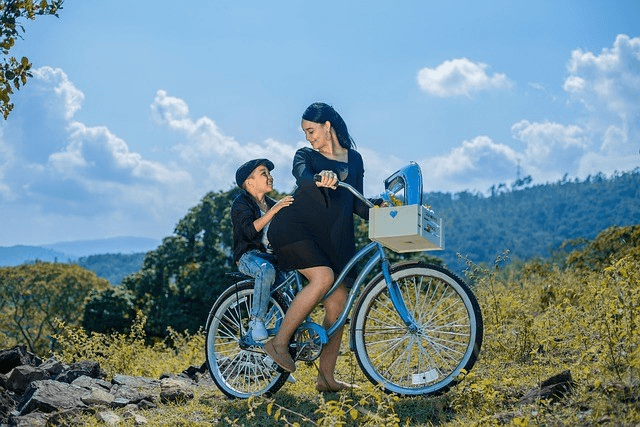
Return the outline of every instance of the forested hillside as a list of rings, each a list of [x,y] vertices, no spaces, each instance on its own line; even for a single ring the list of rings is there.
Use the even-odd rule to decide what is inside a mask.
[[[457,252],[477,263],[491,263],[504,250],[509,250],[512,258],[529,259],[534,257],[547,258],[565,241],[573,239],[592,239],[600,232],[608,227],[640,224],[640,169],[630,172],[622,173],[609,178],[600,175],[589,177],[583,181],[564,179],[555,183],[522,188],[513,188],[509,191],[495,192],[490,196],[465,192],[452,195],[447,193],[427,193],[423,200],[433,208],[437,215],[444,218],[446,251],[431,253],[443,259],[445,263],[459,272],[465,264],[455,256]]]
[[[79,258],[75,263],[84,268],[93,272],[99,277],[105,278],[112,284],[119,285],[123,278],[137,271],[142,267],[142,263],[146,253],[122,254],[117,254],[111,254],[93,255]]]

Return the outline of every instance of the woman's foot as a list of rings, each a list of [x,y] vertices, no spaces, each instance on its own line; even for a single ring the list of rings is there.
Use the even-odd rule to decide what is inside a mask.
[[[295,363],[288,351],[288,346],[284,345],[282,346],[278,345],[274,345],[273,339],[265,343],[264,350],[274,361],[277,364],[284,370],[290,373],[295,372],[296,368]]]
[[[329,383],[320,377],[317,380],[316,390],[323,393],[328,393],[337,392],[348,389],[359,388],[359,385],[343,382],[338,380],[334,380]]]

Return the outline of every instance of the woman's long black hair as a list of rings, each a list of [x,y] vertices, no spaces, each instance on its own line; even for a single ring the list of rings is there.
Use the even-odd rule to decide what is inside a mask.
[[[320,102],[316,102],[307,107],[301,119],[316,123],[323,124],[327,121],[330,122],[336,133],[339,143],[342,147],[347,149],[356,148],[355,143],[349,133],[346,124],[342,118],[333,107],[325,103]]]

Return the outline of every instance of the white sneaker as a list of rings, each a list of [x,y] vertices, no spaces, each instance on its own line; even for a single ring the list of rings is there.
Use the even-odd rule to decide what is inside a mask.
[[[263,322],[257,319],[252,319],[249,323],[249,327],[251,331],[252,337],[254,341],[263,341],[269,338],[267,330]]]

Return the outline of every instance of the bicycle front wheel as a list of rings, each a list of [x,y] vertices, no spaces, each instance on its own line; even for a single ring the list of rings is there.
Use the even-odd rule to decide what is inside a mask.
[[[401,294],[409,313],[414,318],[414,324],[407,327],[401,319],[392,302],[384,277],[378,275],[364,290],[355,308],[355,319],[350,329],[355,342],[356,357],[361,368],[371,382],[382,386],[387,393],[409,396],[442,394],[459,381],[462,370],[470,371],[478,357],[482,341],[483,327],[481,312],[475,296],[462,280],[445,269],[420,263],[396,264],[391,267],[391,278],[398,283]]]
[[[290,374],[278,369],[274,362],[267,356],[262,347],[250,339],[248,326],[253,299],[254,280],[246,280],[233,285],[220,296],[214,305],[207,319],[205,348],[207,365],[212,378],[219,389],[226,395],[232,398],[248,398],[252,396],[273,394],[283,386]],[[271,336],[276,332],[288,307],[287,301],[278,292],[271,296],[267,317],[266,326]]]

